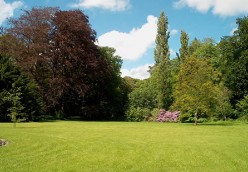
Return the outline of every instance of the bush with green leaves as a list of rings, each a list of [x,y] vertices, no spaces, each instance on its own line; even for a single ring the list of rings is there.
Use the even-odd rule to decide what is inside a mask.
[[[239,117],[241,120],[245,120],[248,121],[248,95],[247,95],[244,97],[245,98],[239,101],[238,102],[236,106],[237,107],[237,111],[236,112]]]
[[[153,82],[150,78],[145,80],[140,80],[137,84],[136,88],[129,94],[129,106],[132,107],[139,108],[137,107],[152,109],[157,107],[157,103],[156,99],[157,95],[156,91],[154,88]]]
[[[149,109],[147,108],[143,108],[139,107],[135,108],[136,107],[130,107],[128,111],[127,112],[126,116],[126,120],[129,121],[137,122],[144,121],[148,120],[151,115],[151,113]]]
[[[3,101],[8,103],[10,106],[9,105],[7,112],[8,110],[8,115],[11,119],[12,123],[13,121],[13,126],[16,127],[16,123],[21,121],[25,121],[25,113],[23,113],[23,111],[25,107],[22,105],[21,98],[22,93],[21,93],[19,88],[15,88],[14,87],[13,92],[8,92],[6,91],[4,98],[3,96]]]
[[[195,119],[194,118],[194,113],[190,113],[189,112],[185,113],[182,113],[180,116],[180,121],[183,123],[193,123]]]

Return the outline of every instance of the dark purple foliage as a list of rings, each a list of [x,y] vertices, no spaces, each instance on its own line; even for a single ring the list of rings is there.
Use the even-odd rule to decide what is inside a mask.
[[[158,122],[178,122],[180,114],[180,111],[177,111],[173,112],[167,111],[163,109],[160,109],[160,112],[156,119]]]

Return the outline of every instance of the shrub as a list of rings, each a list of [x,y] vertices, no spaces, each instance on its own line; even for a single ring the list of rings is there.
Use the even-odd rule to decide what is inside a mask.
[[[206,118],[199,118],[197,122],[200,123],[208,122],[209,120]]]
[[[157,120],[157,116],[159,112],[159,109],[157,108],[155,108],[151,110],[149,118],[148,117],[147,121],[156,121]]]
[[[195,116],[191,113],[187,112],[188,113],[184,113],[180,115],[180,121],[183,123],[191,123],[195,122],[194,117]]]
[[[166,111],[163,109],[161,109],[158,116],[157,117],[157,121],[160,122],[177,122],[179,121],[180,111],[170,112],[171,111]]]
[[[127,121],[133,121],[138,122],[143,121],[149,119],[149,118],[151,115],[150,110],[148,108],[144,108],[136,107],[138,108],[132,107],[131,106],[127,113],[126,117]]]
[[[240,100],[237,104],[237,112],[236,112],[241,120],[243,120],[248,121],[248,95],[246,95],[243,100]]]

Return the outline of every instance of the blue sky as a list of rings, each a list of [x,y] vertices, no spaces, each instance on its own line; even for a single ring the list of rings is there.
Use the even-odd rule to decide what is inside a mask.
[[[111,46],[117,49],[117,54],[123,58],[122,75],[143,79],[149,77],[147,70],[149,65],[154,64],[153,51],[155,45],[156,29],[157,20],[161,11],[164,11],[168,18],[169,22],[169,30],[171,34],[169,42],[171,53],[171,58],[175,57],[175,52],[178,52],[180,47],[180,33],[182,29],[189,34],[190,40],[195,38],[202,39],[209,37],[213,38],[217,42],[224,36],[231,35],[236,26],[236,18],[241,17],[248,14],[248,0],[43,0],[39,1],[29,0],[0,0],[0,25],[3,25],[8,17],[18,17],[22,9],[30,9],[36,6],[59,6],[62,10],[81,9],[88,16],[93,29],[97,32],[98,42],[99,46]]]

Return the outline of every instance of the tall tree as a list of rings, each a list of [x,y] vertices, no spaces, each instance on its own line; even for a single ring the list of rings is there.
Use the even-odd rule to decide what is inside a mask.
[[[201,40],[200,42],[197,38],[193,38],[195,39],[190,43],[189,48],[189,56],[193,55],[193,54],[201,45]]]
[[[214,68],[217,68],[218,66],[219,52],[215,41],[211,38],[204,38],[203,40],[199,40],[195,38],[191,43],[189,46],[188,50],[189,56],[193,56],[192,55],[200,58],[204,58],[208,59],[208,60]]]
[[[114,48],[106,47],[100,47],[100,50],[101,56],[106,62],[106,66],[108,75],[107,75],[103,78],[103,82],[100,82],[102,83],[98,85],[98,90],[101,90],[96,98],[95,94],[91,99],[98,100],[98,105],[100,110],[100,114],[98,119],[119,120],[124,120],[125,113],[127,106],[129,88],[128,88],[127,84],[123,78],[121,78],[121,74],[120,69],[121,71],[122,60],[120,56],[116,55],[115,54],[115,50]]]
[[[80,115],[84,114],[81,107],[86,97],[95,97],[92,95],[99,95],[100,90],[98,86],[103,84],[110,73],[108,65],[107,60],[101,55],[100,50],[95,44],[96,40],[96,33],[90,26],[88,17],[81,10],[62,11],[57,8],[33,8],[31,11],[25,11],[18,19],[9,19],[9,26],[6,31],[5,36],[12,39],[1,39],[6,42],[8,46],[3,47],[5,54],[9,54],[13,56],[18,65],[32,78],[37,82],[40,91],[46,104],[47,110],[51,110],[51,114],[55,112],[66,117],[70,114]],[[76,111],[71,112],[72,109]]]
[[[220,52],[220,56],[219,63],[221,71],[223,74],[225,85],[231,92],[231,104],[235,107],[238,101],[243,100],[244,96],[248,94],[248,17],[243,17],[245,18],[238,18],[236,22],[238,26],[237,30],[235,31],[233,36],[223,37],[219,44],[218,45]]]
[[[154,52],[155,65],[152,70],[152,76],[155,81],[157,90],[157,96],[158,108],[162,108],[169,109],[170,105],[171,105],[172,99],[171,92],[172,94],[171,76],[170,61],[169,57],[170,55],[168,41],[169,37],[168,26],[168,19],[164,12],[161,12],[160,16],[159,17],[157,27],[156,46]]]
[[[156,46],[154,52],[155,65],[157,65],[164,61],[169,61],[169,54],[170,56],[168,40],[170,36],[169,37],[168,26],[168,19],[164,12],[161,12],[158,20],[157,29],[156,44]]]
[[[185,60],[185,62],[181,64],[179,73],[177,79],[175,90],[173,94],[175,98],[175,101],[173,105],[174,108],[183,112],[184,113],[189,112],[194,113],[195,119],[195,125],[197,125],[197,122],[200,115],[204,113],[210,113],[213,106],[217,104],[218,87],[219,86],[215,84],[214,80],[217,75],[211,65],[204,59],[199,58],[192,56]]]
[[[187,33],[183,31],[181,31],[180,41],[181,45],[181,47],[179,51],[180,51],[180,61],[183,62],[189,55],[189,51],[188,44],[189,38]]]
[[[68,96],[71,94],[78,98],[87,96],[86,94],[91,91],[95,92],[96,86],[101,79],[106,73],[105,61],[101,58],[100,53],[98,49],[94,43],[96,40],[96,33],[91,27],[89,23],[88,17],[79,10],[75,10],[73,11],[59,11],[55,13],[55,18],[53,19],[53,23],[54,27],[51,34],[49,42],[50,42],[49,46],[50,50],[49,57],[47,64],[48,64],[51,71],[51,75],[48,80],[48,90],[46,95],[48,102],[55,105],[59,110],[63,111],[65,101],[69,101]],[[75,98],[71,101],[75,103]],[[71,102],[67,103],[71,104]]]
[[[215,116],[219,119],[224,119],[226,121],[228,117],[231,117],[231,114],[233,110],[232,111],[232,107],[230,103],[230,91],[225,87],[223,83],[220,83],[219,88],[218,94],[217,97],[217,102],[218,106],[216,106],[216,113],[215,111],[216,115]]]
[[[217,60],[219,56],[217,48],[215,41],[211,38],[206,38],[202,40],[200,45],[196,50],[195,48],[195,53],[194,51],[193,55],[198,57],[200,58],[204,58],[208,59],[210,63],[216,67],[218,66],[216,66],[217,64]]]

